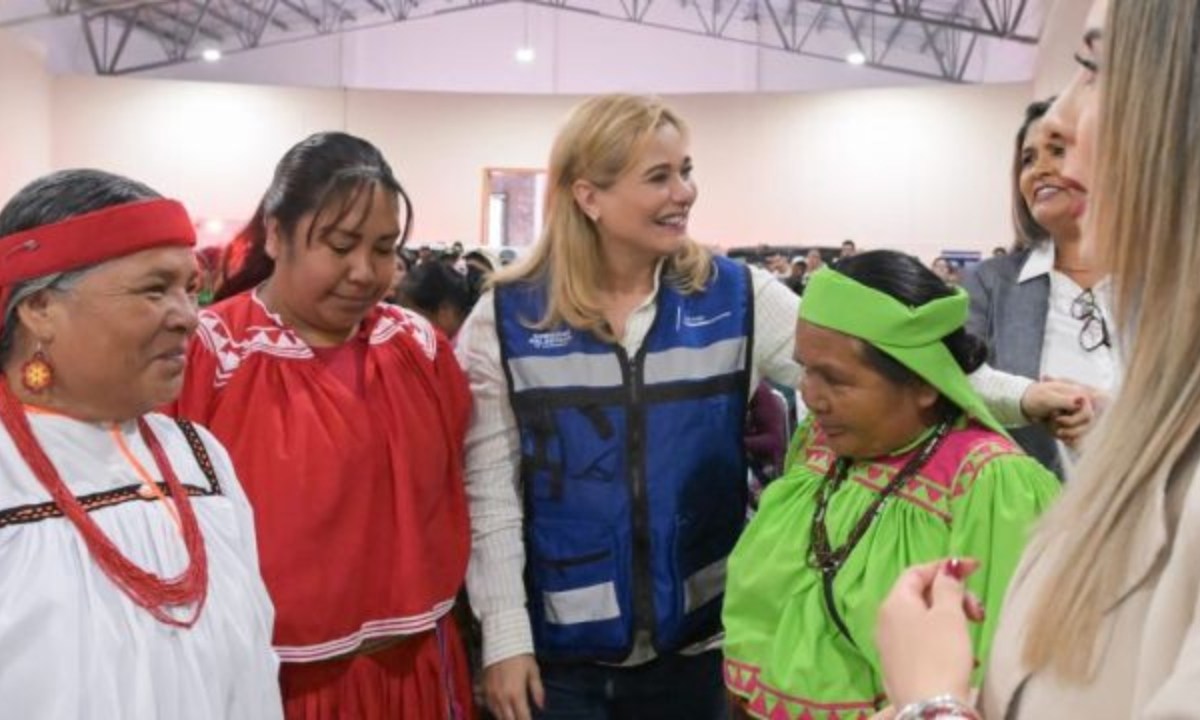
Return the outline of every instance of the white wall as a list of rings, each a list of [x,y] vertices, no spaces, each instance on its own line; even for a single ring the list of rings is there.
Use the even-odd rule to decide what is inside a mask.
[[[854,238],[860,247],[895,247],[931,259],[945,249],[988,249],[1012,241],[1008,210],[1011,139],[1029,93],[1025,85],[866,90],[806,95],[754,96],[733,104],[719,97],[697,96],[680,100],[679,107],[692,122],[702,197],[694,215],[698,234],[726,245],[773,243],[838,245],[845,238]]]
[[[147,183],[159,192],[185,200],[196,219],[242,220],[250,216],[268,185],[276,162],[292,144],[314,131],[344,127],[345,116],[344,94],[338,91],[294,89],[260,86],[62,76],[54,80],[53,163],[57,168],[91,166],[127,175]]]
[[[29,181],[49,171],[51,166],[51,78],[44,68],[42,55],[33,46],[13,35],[0,31],[0,130],[0,206]]]
[[[701,198],[693,213],[692,233],[700,240],[729,246],[768,243],[836,243],[854,237],[861,247],[897,246],[929,258],[945,248],[988,249],[1011,240],[1008,218],[1008,168],[1011,137],[1030,91],[1026,85],[863,90],[804,95],[676,96],[669,100],[691,124]],[[185,200],[199,218],[243,219],[251,213],[268,182],[274,164],[287,147],[314,130],[345,129],[373,140],[383,149],[417,203],[416,241],[475,241],[480,237],[482,171],[485,166],[543,167],[556,129],[577,98],[288,89],[174,81],[61,77],[54,82],[54,166],[91,165],[126,173]]]

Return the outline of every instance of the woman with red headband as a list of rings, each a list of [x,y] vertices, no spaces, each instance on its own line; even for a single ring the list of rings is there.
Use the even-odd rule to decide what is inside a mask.
[[[281,678],[286,716],[293,720],[444,719],[469,715],[470,689],[464,653],[448,613],[465,575],[469,541],[460,459],[470,403],[466,382],[446,338],[416,313],[380,302],[391,291],[396,249],[411,227],[411,207],[391,169],[375,146],[344,133],[321,133],[286,152],[256,214],[240,238],[241,263],[222,286],[215,305],[202,311],[177,414],[204,424],[228,445],[254,508],[264,577],[277,611],[274,642],[282,663]]]
[[[184,375],[186,342],[196,325],[194,231],[184,208],[138,183],[98,171],[78,170],[49,175],[25,187],[0,212],[0,359],[4,374],[0,392],[0,705],[9,718],[144,718],[256,720],[281,717],[276,658],[269,645],[273,612],[258,570],[252,514],[224,449],[206,430],[150,412],[178,395]]]

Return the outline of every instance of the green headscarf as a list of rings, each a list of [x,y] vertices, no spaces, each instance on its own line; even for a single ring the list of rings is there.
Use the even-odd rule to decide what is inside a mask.
[[[941,339],[964,326],[969,313],[969,297],[960,287],[952,295],[936,299],[918,307],[911,307],[887,294],[866,286],[837,271],[826,268],[814,273],[806,287],[798,316],[807,322],[861,339],[893,358],[934,387],[967,414],[992,430],[1007,436],[1005,430],[995,419],[971,386],[966,375]]]

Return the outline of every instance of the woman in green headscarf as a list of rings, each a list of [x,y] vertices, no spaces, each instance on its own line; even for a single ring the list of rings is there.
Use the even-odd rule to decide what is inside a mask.
[[[948,556],[974,557],[983,567],[967,585],[988,609],[986,620],[975,626],[975,656],[985,658],[1000,602],[1033,520],[1049,505],[1059,488],[1056,478],[1014,444],[973,391],[965,376],[983,362],[987,349],[963,330],[969,302],[965,292],[949,287],[914,258],[887,250],[860,254],[813,276],[802,301],[797,329],[797,359],[805,369],[799,389],[810,414],[794,436],[783,476],[766,489],[758,512],[730,558],[724,610],[727,685],[752,717],[810,719],[867,717],[884,703],[878,655],[872,643],[877,609],[898,576],[910,565]]]

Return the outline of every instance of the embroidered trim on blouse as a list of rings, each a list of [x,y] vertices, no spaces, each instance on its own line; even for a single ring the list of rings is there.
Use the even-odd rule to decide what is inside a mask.
[[[760,682],[760,668],[730,659],[724,661],[724,676],[727,687],[747,701],[744,709],[750,716],[767,720],[867,720],[875,714],[886,699],[882,696],[869,700],[858,700],[833,703],[814,701],[789,695]]]
[[[215,469],[199,435],[192,424],[186,420],[176,419],[176,423],[184,435],[197,462],[208,482],[208,488],[187,484],[182,484],[189,497],[223,495]],[[89,512],[138,500],[149,502],[158,499],[154,493],[146,491],[140,482],[110,490],[79,496],[78,500],[85,510]],[[0,511],[0,529],[12,525],[26,524],[63,516],[63,511],[52,501],[11,507]],[[170,488],[162,481],[156,484],[164,496],[170,497]]]

